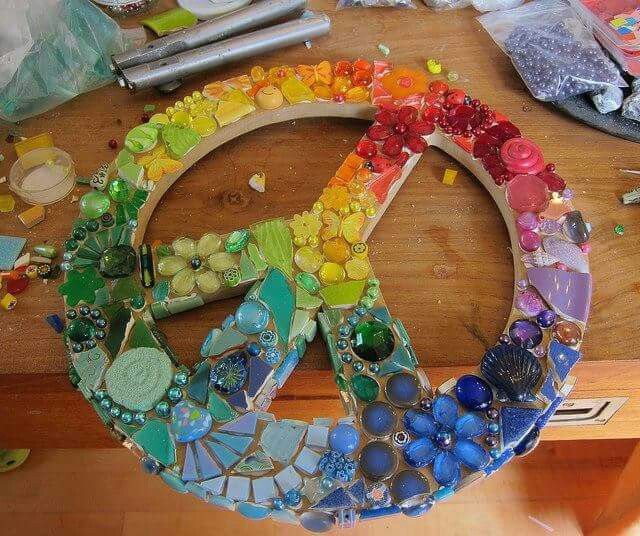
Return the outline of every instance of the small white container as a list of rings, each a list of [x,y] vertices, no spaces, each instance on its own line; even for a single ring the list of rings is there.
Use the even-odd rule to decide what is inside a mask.
[[[59,149],[53,147],[49,148],[40,148],[27,152],[14,163],[9,174],[9,188],[19,196],[25,202],[34,205],[38,204],[45,205],[56,202],[68,195],[75,185],[76,172],[74,163],[69,154]]]

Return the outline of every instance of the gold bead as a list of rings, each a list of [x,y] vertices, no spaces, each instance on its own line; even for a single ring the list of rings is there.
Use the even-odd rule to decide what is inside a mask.
[[[323,204],[320,202],[318,201],[313,204],[312,211],[315,214],[319,214],[323,212],[324,208]]]
[[[372,218],[376,216],[377,212],[375,208],[371,207],[367,207],[365,210],[365,214],[368,218]]]
[[[182,101],[178,101],[174,103],[174,107],[176,110],[180,110],[184,108],[184,104]]]
[[[192,94],[193,101],[196,102],[201,101],[203,98],[203,96],[201,92],[199,91],[194,91]]]
[[[173,115],[175,112],[176,111],[174,107],[167,107],[165,111],[166,115],[170,116],[169,117]]]
[[[350,213],[350,211],[349,206],[344,206],[340,208],[340,213],[343,215],[349,215]]]
[[[351,212],[360,212],[362,208],[360,203],[356,201],[352,201],[350,204],[350,208]]]
[[[193,104],[193,100],[191,96],[186,96],[183,100],[184,104],[188,106],[192,104]]]

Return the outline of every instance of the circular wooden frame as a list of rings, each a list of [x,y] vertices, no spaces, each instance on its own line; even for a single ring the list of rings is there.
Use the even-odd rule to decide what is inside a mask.
[[[581,356],[578,350],[587,319],[591,290],[586,241],[589,230],[571,204],[571,195],[535,146],[504,118],[490,120],[464,136],[448,131],[459,113],[467,118],[482,109],[461,91],[441,88],[402,98],[380,94],[370,102],[296,102],[282,82],[281,90],[292,104],[257,112],[250,99],[237,101],[248,109],[244,117],[200,139],[189,125],[164,127],[183,107],[155,116],[148,128],[136,132],[143,137],[183,135],[175,144],[167,137],[150,157],[145,157],[158,141],[137,148],[142,157],[124,153],[102,176],[110,194],[89,193],[80,201],[84,218],[76,222],[65,252],[66,281],[59,289],[66,303],[68,324],[65,334],[74,382],[116,436],[140,456],[144,468],[180,492],[190,492],[215,505],[236,510],[250,519],[272,518],[317,531],[352,526],[356,520],[395,514],[422,515],[434,504],[535,447],[540,431],[574,384],[568,372]],[[403,324],[390,316],[368,262],[366,240],[421,156],[426,144],[440,148],[468,169],[491,194],[508,227],[514,261],[514,304],[502,339],[484,355],[478,375],[468,375],[433,389],[419,363]],[[349,155],[311,211],[294,216],[288,223],[279,217],[221,237],[209,232],[197,242],[182,236],[170,246],[143,244],[145,229],[155,207],[169,187],[196,162],[231,139],[266,125],[309,117],[341,117],[376,120],[354,152]],[[310,424],[276,418],[265,412],[320,327],[347,415],[337,423],[319,418]],[[246,300],[202,343],[202,360],[190,371],[181,366],[154,321],[241,292]],[[368,90],[375,96],[381,80],[396,73],[391,65],[376,66]],[[170,147],[185,147],[184,139],[195,140],[177,160],[166,155]],[[295,90],[304,92],[301,74],[284,77]],[[151,185],[152,166],[173,170]],[[217,107],[227,94],[240,91],[234,84],[225,85]],[[131,263],[136,257],[140,264],[139,285]],[[142,182],[131,183],[131,171],[139,171]]]

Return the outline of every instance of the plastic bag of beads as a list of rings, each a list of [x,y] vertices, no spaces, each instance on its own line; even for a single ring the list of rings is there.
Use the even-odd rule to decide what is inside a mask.
[[[517,7],[524,3],[525,0],[472,0],[472,4],[475,9],[479,11],[485,12],[509,9],[512,9]]]
[[[409,8],[413,9],[416,7],[411,0],[338,0],[336,8],[338,10],[355,7],[380,7],[403,8]]]
[[[559,0],[536,0],[514,9],[483,14],[478,19],[491,36],[508,56],[531,93],[536,98],[543,101],[560,101],[579,94],[599,92],[610,86],[621,87],[626,86],[616,65],[608,58],[592,35],[579,20],[569,6]]]
[[[423,2],[426,6],[431,8],[437,11],[464,8],[471,5],[471,0],[423,0]]]

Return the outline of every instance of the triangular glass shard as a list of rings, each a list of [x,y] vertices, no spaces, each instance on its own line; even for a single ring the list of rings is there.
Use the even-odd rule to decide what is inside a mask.
[[[548,354],[555,367],[556,373],[561,381],[564,381],[577,361],[581,358],[581,353],[561,343],[554,339],[551,341]]]
[[[182,480],[186,482],[198,480],[197,467],[192,447],[190,444],[186,444],[186,450],[185,459],[183,467],[181,476]]]
[[[196,441],[194,444],[195,452],[200,472],[200,477],[203,479],[210,479],[219,476],[222,472],[219,466],[208,451],[200,441]]]
[[[256,412],[249,412],[232,421],[227,423],[219,428],[220,431],[251,435],[255,434],[258,417]]]
[[[238,453],[243,454],[247,449],[254,441],[253,437],[247,436],[237,436],[218,432],[214,432],[208,435],[210,437],[229,447]]]
[[[211,451],[218,460],[224,467],[226,469],[230,468],[234,464],[239,460],[240,460],[240,456],[235,453],[231,450],[223,445],[212,441],[206,440],[205,442]]]
[[[247,338],[246,336],[229,325],[212,343],[208,355],[219,355],[231,349],[241,346],[246,342]]]
[[[281,341],[288,341],[290,332],[291,322],[295,308],[295,300],[290,286],[285,275],[281,270],[271,268],[267,274],[261,286],[259,297],[269,308]]]
[[[246,456],[234,467],[233,472],[243,474],[260,474],[271,470],[275,467],[272,461],[263,451],[259,450]]]
[[[201,482],[200,486],[211,492],[214,495],[220,495],[222,492],[226,478],[226,476],[220,476],[215,478]]]
[[[512,448],[519,443],[535,423],[543,411],[533,408],[503,407],[501,410],[501,423],[504,448]]]
[[[248,397],[254,397],[263,386],[266,380],[272,372],[272,367],[268,364],[258,357],[251,357],[249,364],[249,382],[247,390]]]
[[[207,362],[202,362],[197,368],[195,373],[191,376],[189,385],[187,389],[189,397],[203,404],[207,401],[208,386],[210,377],[210,364]]]

